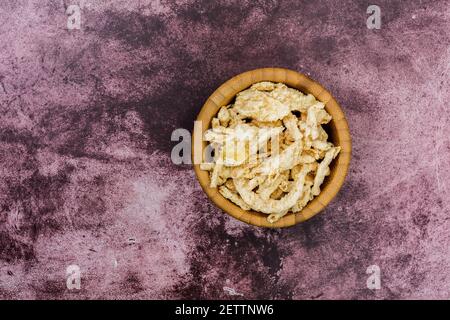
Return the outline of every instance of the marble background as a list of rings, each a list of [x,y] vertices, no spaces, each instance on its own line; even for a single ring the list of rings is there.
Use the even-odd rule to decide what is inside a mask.
[[[31,0],[0,2],[0,299],[218,299],[235,298],[223,287],[228,287],[250,299],[421,299],[450,298],[450,118],[449,114],[450,12],[449,1],[377,1],[383,18],[380,31],[366,28],[367,8],[371,1],[156,0],[122,1]],[[284,230],[263,230],[237,221],[217,209],[201,190],[190,165],[175,166],[170,159],[172,131],[177,128],[192,129],[196,114],[212,91],[230,77],[247,70],[270,66],[286,67],[308,74],[328,88],[342,105],[350,125],[354,145],[351,169],[342,191],[323,213],[303,224]],[[68,30],[66,8],[73,3],[81,7],[81,30]],[[66,267],[75,264],[81,269],[81,290],[66,288]],[[377,264],[381,271],[381,290],[368,290],[366,268]]]

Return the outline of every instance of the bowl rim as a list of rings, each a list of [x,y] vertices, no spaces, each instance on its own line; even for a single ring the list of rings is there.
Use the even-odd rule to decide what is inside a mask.
[[[350,164],[352,152],[352,145],[350,131],[346,118],[339,104],[329,92],[320,84],[302,73],[284,68],[273,67],[255,69],[238,74],[222,84],[211,94],[202,107],[195,121],[201,121],[201,128],[194,126],[192,137],[192,148],[191,153],[195,174],[203,190],[214,204],[231,216],[248,224],[261,227],[276,228],[290,227],[313,217],[325,208],[337,194],[344,183]],[[194,158],[203,158],[204,149],[208,143],[202,139],[201,148],[196,147],[198,136],[203,137],[204,132],[210,127],[211,120],[221,107],[232,101],[238,92],[245,90],[253,84],[262,81],[281,82],[292,88],[314,95],[316,99],[324,103],[327,111],[332,117],[332,122],[336,128],[334,138],[338,141],[337,145],[341,146],[341,151],[337,158],[333,160],[334,165],[329,176],[325,180],[321,192],[300,211],[295,213],[290,213],[284,216],[278,221],[272,224],[267,221],[267,215],[253,210],[247,211],[242,209],[229,200],[225,198],[218,192],[218,188],[209,188],[209,172],[200,169],[200,165],[195,163]],[[201,150],[201,155],[196,154],[196,150]]]

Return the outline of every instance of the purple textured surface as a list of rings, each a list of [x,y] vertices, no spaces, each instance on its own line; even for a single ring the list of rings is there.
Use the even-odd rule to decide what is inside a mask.
[[[85,298],[233,298],[223,287],[231,287],[248,298],[311,299],[450,298],[450,182],[449,49],[449,1],[377,1],[383,19],[380,31],[366,28],[366,10],[371,1],[165,1],[35,1],[1,1],[0,10],[0,299],[30,298],[72,299]],[[217,209],[201,190],[190,165],[176,166],[170,161],[170,134],[176,128],[192,129],[193,121],[207,96],[225,80],[245,70],[276,65],[304,72],[327,87],[341,104],[351,127],[354,154],[349,175],[341,192],[324,212],[303,224],[284,230],[263,230],[237,221]],[[81,30],[67,30],[66,7],[77,3],[81,5]],[[66,268],[73,263],[81,268],[81,290],[66,289]],[[366,268],[375,264],[381,268],[381,290],[368,290]]]

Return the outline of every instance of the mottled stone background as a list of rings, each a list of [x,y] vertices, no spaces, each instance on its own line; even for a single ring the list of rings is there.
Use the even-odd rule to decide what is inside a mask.
[[[223,287],[230,287],[250,299],[313,299],[450,298],[450,193],[449,38],[450,22],[449,1],[375,1],[381,7],[382,23],[380,31],[366,28],[367,8],[373,1],[254,1],[162,0],[118,1],[34,0],[0,2],[0,299],[35,299],[124,298],[129,299],[232,298]],[[225,80],[248,69],[278,65],[306,73],[329,89],[340,102],[348,118],[354,143],[354,155],[347,182],[338,196],[323,213],[303,224],[284,230],[263,230],[237,221],[217,209],[202,192],[190,165],[176,166],[170,161],[171,133],[175,128],[193,129],[193,121],[206,98]],[[66,289],[66,267],[74,263],[82,268],[81,290]],[[381,268],[382,288],[376,292],[366,288],[367,267],[374,264]],[[66,9],[71,4],[81,5],[81,30],[68,30]]]

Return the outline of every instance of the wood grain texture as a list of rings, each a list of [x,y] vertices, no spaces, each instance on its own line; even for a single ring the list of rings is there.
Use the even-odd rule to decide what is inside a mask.
[[[221,209],[233,217],[249,224],[261,227],[278,228],[288,227],[307,220],[323,210],[325,206],[329,204],[339,191],[346,177],[350,163],[351,155],[351,137],[349,127],[344,114],[338,103],[324,87],[305,75],[292,70],[280,68],[263,68],[245,72],[232,78],[219,87],[208,99],[202,108],[196,120],[203,122],[201,136],[210,126],[211,121],[221,107],[230,103],[238,92],[244,90],[253,84],[262,81],[282,82],[290,87],[300,90],[305,93],[311,93],[320,101],[324,103],[327,111],[333,118],[327,126],[330,139],[337,146],[342,148],[341,152],[330,167],[331,172],[322,185],[322,192],[304,208],[300,212],[288,214],[272,225],[267,220],[267,215],[253,211],[245,211],[224,197],[214,188],[209,187],[210,180],[208,172],[201,170],[199,164],[194,164],[194,169],[201,186],[209,198]],[[192,140],[192,155],[194,159],[196,150],[201,150],[202,156],[206,147],[206,142],[201,142],[201,148],[195,148],[196,141]],[[195,127],[193,137],[198,133]]]

